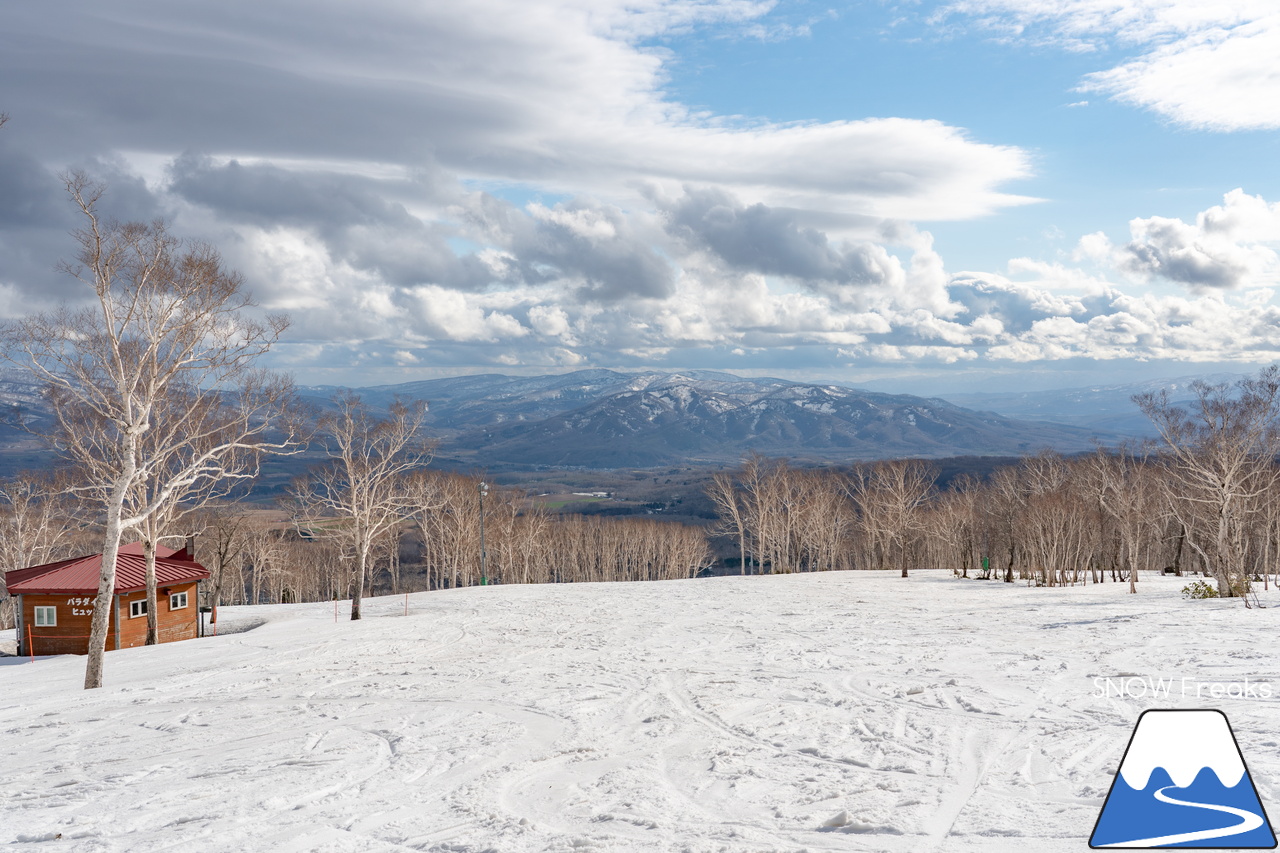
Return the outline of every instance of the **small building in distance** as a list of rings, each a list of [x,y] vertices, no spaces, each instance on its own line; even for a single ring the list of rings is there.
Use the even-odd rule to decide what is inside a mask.
[[[17,635],[20,655],[88,654],[89,637],[102,566],[102,554],[94,554],[9,572],[5,579],[9,594],[16,597]],[[194,561],[187,547],[177,550],[156,546],[156,559],[158,640],[163,643],[194,638],[199,634],[198,583],[210,576],[209,571]],[[106,651],[144,645],[147,627],[145,561],[141,542],[119,548]]]

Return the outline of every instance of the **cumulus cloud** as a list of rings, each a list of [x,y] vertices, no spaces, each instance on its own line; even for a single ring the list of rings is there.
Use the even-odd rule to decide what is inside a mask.
[[[378,276],[381,280],[398,285],[433,283],[460,289],[480,289],[495,278],[491,266],[475,255],[458,256],[447,242],[457,230],[414,216],[395,195],[416,197],[419,202],[431,201],[431,187],[412,181],[381,181],[351,174],[282,168],[268,163],[243,164],[235,159],[219,164],[210,157],[187,153],[173,160],[168,170],[168,192],[183,202],[205,207],[223,222],[266,230],[305,229],[323,240],[332,259]]]
[[[525,281],[536,282],[557,280],[570,284],[579,299],[609,302],[631,298],[661,298],[671,294],[675,277],[669,265],[645,237],[642,217],[627,217],[619,208],[576,199],[550,208],[535,203],[528,207],[529,218],[521,219],[509,242]]]
[[[1111,95],[1124,102],[1153,110],[1171,120],[1187,126],[1222,131],[1280,128],[1280,72],[1274,58],[1280,54],[1280,12],[1272,0],[1149,0],[1141,3],[1109,0],[960,0],[947,5],[937,20],[966,15],[1006,39],[1040,44],[1052,43],[1077,52],[1101,52],[1110,46],[1138,49],[1139,55],[1118,65],[1093,72],[1082,81],[1080,90]]]
[[[808,281],[841,285],[880,285],[903,276],[900,263],[877,244],[866,242],[836,247],[824,232],[803,224],[801,212],[793,210],[772,208],[762,203],[745,205],[726,191],[718,188],[686,188],[685,194],[666,208],[669,232],[692,249],[709,249],[734,270],[786,276]]]
[[[1261,197],[1247,195],[1239,188],[1226,194],[1223,204],[1201,212],[1193,225],[1176,218],[1154,217],[1134,219],[1130,226],[1132,240],[1116,251],[1117,262],[1125,271],[1143,278],[1157,277],[1189,286],[1193,290],[1235,288],[1247,285],[1259,286],[1275,280],[1280,264],[1280,257],[1270,245],[1280,245],[1280,204],[1267,204]]]

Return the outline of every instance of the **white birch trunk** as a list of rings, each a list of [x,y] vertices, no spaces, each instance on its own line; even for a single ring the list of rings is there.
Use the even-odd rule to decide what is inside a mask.
[[[356,548],[357,556],[356,574],[352,596],[351,620],[361,620],[361,606],[368,556],[368,548],[367,537],[361,536]]]
[[[85,690],[102,687],[105,649],[111,612],[114,605],[114,592],[117,555],[122,534],[121,515],[128,483],[132,482],[134,467],[130,459],[116,489],[112,492],[107,509],[99,586],[91,626],[86,665]]]
[[[147,628],[145,645],[158,645],[158,616],[155,538],[149,535],[144,537],[144,555],[147,610]]]

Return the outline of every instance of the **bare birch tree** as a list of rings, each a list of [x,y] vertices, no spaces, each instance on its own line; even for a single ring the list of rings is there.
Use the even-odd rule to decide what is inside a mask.
[[[88,286],[93,295],[88,308],[66,306],[4,325],[2,336],[5,357],[29,371],[42,384],[55,421],[46,438],[89,477],[82,494],[98,500],[104,519],[102,566],[91,629],[84,687],[100,687],[119,545],[124,531],[139,525],[178,490],[227,476],[252,477],[253,471],[230,472],[224,462],[232,452],[291,448],[296,442],[285,418],[292,395],[292,383],[254,368],[255,359],[270,350],[288,324],[280,315],[256,321],[247,313],[254,305],[239,275],[225,269],[217,252],[205,243],[183,247],[162,222],[121,224],[105,221],[95,210],[105,188],[79,172],[66,176],[66,188],[87,224],[73,235],[79,246],[76,262],[62,268]],[[218,439],[204,445],[206,424],[169,407],[161,420],[161,400],[185,399],[190,413],[216,406]],[[162,466],[170,473],[147,504],[125,511],[126,502],[139,484],[155,476]],[[285,433],[266,437],[282,425]]]
[[[77,523],[66,490],[66,477],[26,471],[0,483],[0,630],[13,627],[14,615],[11,600],[4,588],[5,572],[43,564],[64,557]]]
[[[387,418],[377,418],[359,397],[348,392],[335,397],[336,411],[321,418],[320,431],[326,435],[330,464],[294,485],[292,492],[296,509],[315,535],[342,537],[349,546],[355,561],[351,615],[352,620],[361,619],[361,601],[370,559],[375,543],[416,508],[406,488],[406,477],[429,463],[435,445],[420,432],[426,415],[426,403],[393,403]]]
[[[1216,579],[1221,596],[1239,596],[1248,593],[1249,574],[1243,560],[1247,525],[1251,516],[1260,513],[1276,473],[1275,459],[1280,447],[1280,366],[1272,365],[1255,376],[1232,384],[1195,382],[1189,387],[1195,397],[1189,409],[1174,405],[1166,390],[1134,396],[1134,400],[1155,426],[1165,444],[1166,484],[1177,490],[1168,503],[1188,532],[1186,540]]]
[[[223,456],[222,465],[226,475],[220,478],[203,478],[189,483],[179,480],[180,470],[190,452],[200,453],[225,441],[236,427],[235,417],[219,399],[189,400],[185,394],[158,401],[152,418],[157,424],[183,423],[194,446],[182,453],[166,452],[164,448],[174,446],[173,437],[162,429],[149,430],[142,438],[143,456],[157,460],[149,477],[138,480],[126,503],[126,514],[154,505],[154,509],[131,531],[141,539],[143,547],[147,621],[146,646],[159,643],[156,565],[156,548],[164,540],[187,540],[190,531],[175,529],[203,506],[226,497],[241,481],[242,476],[252,476],[260,464],[259,454],[248,450],[232,450]],[[158,493],[176,480],[179,484],[157,502]]]
[[[897,563],[903,577],[908,577],[909,548],[912,536],[924,527],[920,511],[931,495],[937,476],[937,468],[917,460],[894,460],[855,468],[847,490],[859,509],[859,524],[872,546],[878,568],[885,568],[887,563]]]
[[[192,517],[192,530],[199,534],[196,540],[197,554],[192,556],[211,571],[211,587],[208,593],[208,603],[211,607],[210,622],[216,624],[218,615],[217,611],[229,569],[241,550],[247,516],[241,508],[228,502],[214,500],[203,504]]]
[[[747,531],[745,517],[746,510],[743,496],[732,474],[725,472],[718,472],[713,475],[712,481],[705,491],[711,499],[721,520],[721,528],[737,536],[739,546],[740,574],[746,575],[746,539]]]
[[[970,569],[975,567],[980,558],[978,542],[978,507],[980,484],[972,475],[962,474],[953,482],[950,490],[940,495],[930,516],[931,534],[942,546],[939,550],[946,560],[959,559],[962,578],[968,578]]]
[[[1113,522],[1118,546],[1118,558],[1127,569],[1130,593],[1137,593],[1137,572],[1148,565],[1150,553],[1162,530],[1162,511],[1165,507],[1153,482],[1154,469],[1123,446],[1117,454],[1100,450],[1085,463],[1091,490],[1100,507]]]

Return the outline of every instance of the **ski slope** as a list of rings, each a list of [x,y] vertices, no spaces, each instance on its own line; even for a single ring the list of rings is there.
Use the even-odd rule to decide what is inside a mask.
[[[1280,622],[1280,594],[1262,593],[1267,609],[1245,610],[1237,601],[1183,601],[1178,592],[1187,579],[1144,577],[1136,597],[1122,583],[1052,590],[953,578],[949,572],[921,572],[910,578],[864,572],[637,583],[484,587],[425,593],[404,597],[367,600],[365,620],[353,623],[324,604],[222,609],[223,626],[258,627],[203,640],[108,653],[104,689],[82,691],[83,658],[0,659],[0,842],[42,851],[752,851],[983,851],[1082,851],[1138,716],[1147,707],[1218,707],[1228,715],[1265,806],[1280,784],[1280,664],[1272,651]],[[1273,684],[1272,699],[1219,699],[1103,697],[1096,679],[1108,676]]]

